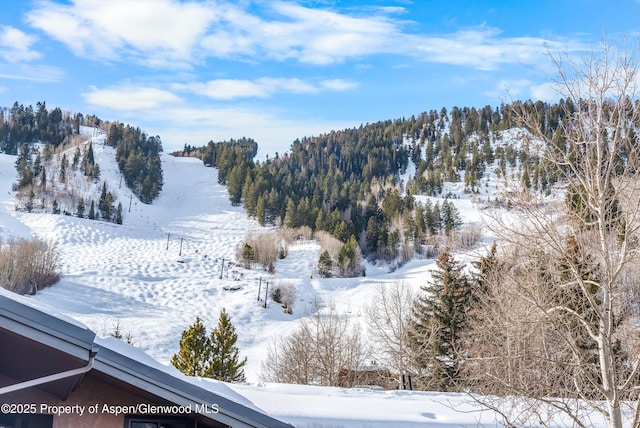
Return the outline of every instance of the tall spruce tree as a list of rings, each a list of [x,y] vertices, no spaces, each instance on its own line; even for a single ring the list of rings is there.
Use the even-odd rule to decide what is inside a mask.
[[[496,241],[495,240],[487,254],[483,256],[478,260],[471,262],[476,271],[472,276],[472,280],[475,288],[474,292],[477,295],[483,294],[489,292],[492,283],[496,283],[503,267],[504,263],[498,258]]]
[[[84,218],[85,205],[84,200],[82,197],[80,197],[77,203],[77,217],[82,218]]]
[[[171,360],[172,365],[185,374],[191,376],[207,376],[210,371],[211,345],[210,340],[207,336],[206,328],[198,315],[194,324],[182,333],[180,343],[180,348],[178,353],[174,354]]]
[[[467,324],[467,314],[473,295],[471,287],[461,265],[454,258],[451,252],[445,251],[436,260],[437,270],[432,273],[432,282],[421,287],[424,294],[416,299],[413,310],[413,321],[410,330],[411,345],[417,358],[416,364],[426,371],[425,385],[429,387],[444,390],[455,390],[459,388],[460,366],[458,355],[460,344],[461,333]]]
[[[226,382],[241,382],[245,380],[245,377],[243,368],[247,361],[246,357],[240,361],[239,355],[239,351],[235,345],[238,337],[227,313],[224,308],[220,313],[218,326],[212,332],[210,338],[211,356],[209,369],[206,376]]]
[[[91,200],[90,208],[88,216],[88,218],[92,220],[96,219],[95,201]]]

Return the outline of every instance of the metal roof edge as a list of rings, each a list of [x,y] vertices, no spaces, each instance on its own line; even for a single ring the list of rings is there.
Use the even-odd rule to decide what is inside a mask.
[[[266,428],[291,428],[291,425],[276,419],[257,409],[250,407],[207,389],[198,386],[158,369],[132,359],[127,356],[102,346],[96,358],[94,369],[108,375],[119,379],[180,405],[197,404],[218,404],[218,414],[201,413],[202,416],[237,427],[240,422],[243,427]]]
[[[0,293],[0,326],[11,331],[48,346],[54,347],[88,362],[92,349],[97,345],[94,343],[96,334],[88,328],[83,328],[70,322],[46,313],[41,310],[4,295]]]
[[[87,361],[94,355],[95,359],[92,371],[98,371],[156,395],[179,405],[198,404],[218,404],[218,413],[199,413],[205,417],[237,427],[260,428],[291,428],[291,425],[278,420],[255,408],[238,402],[134,359],[122,353],[96,343],[96,334],[91,330],[45,312],[40,309],[0,293],[0,327],[25,337]]]

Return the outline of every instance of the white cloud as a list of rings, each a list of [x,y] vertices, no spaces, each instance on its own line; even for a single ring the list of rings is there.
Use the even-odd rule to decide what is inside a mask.
[[[518,99],[524,90],[529,88],[532,82],[526,79],[517,79],[515,80],[502,80],[498,83],[497,87],[502,89],[502,91],[506,92],[509,96]]]
[[[327,65],[379,54],[399,55],[428,61],[467,66],[483,70],[492,70],[503,64],[516,63],[537,64],[548,49],[570,51],[582,48],[571,41],[561,42],[532,37],[503,38],[499,30],[485,27],[438,35],[408,33],[404,30],[408,23],[397,16],[404,8],[378,8],[366,7],[345,9],[311,8],[289,2],[259,2],[249,9],[249,2],[232,3],[224,0],[192,1],[162,0],[114,0],[110,1],[74,0],[69,6],[45,0],[27,15],[28,22],[66,45],[77,55],[89,58],[114,61],[131,59],[151,67],[187,67],[211,57],[253,61],[275,60],[280,61],[292,60],[315,65]]]
[[[424,60],[456,65],[466,65],[481,70],[494,70],[502,64],[521,64],[538,65],[543,62],[548,52],[569,52],[586,48],[578,43],[570,41],[563,42],[531,37],[524,37],[508,38],[500,37],[500,31],[493,28],[482,27],[478,29],[461,31],[449,35],[436,37],[426,36],[416,36],[411,38],[415,41],[415,48],[425,56]]]
[[[191,103],[166,90],[127,84],[105,88],[93,87],[82,95],[89,106],[102,111],[98,113],[105,118],[116,113],[120,120],[125,118],[151,134],[161,136],[166,151],[178,150],[186,143],[194,145],[203,145],[210,140],[219,141],[245,136],[258,139],[260,156],[271,155],[276,151],[283,153],[296,138],[324,133],[331,129],[345,129],[360,121],[352,118],[339,121],[322,119],[322,117],[296,118],[295,112],[261,105],[251,106],[235,106]],[[289,85],[295,88],[297,84],[294,79],[271,79],[281,85]],[[173,90],[177,90],[177,85],[173,85]],[[188,89],[183,86],[181,90]]]
[[[159,134],[162,138],[165,151],[180,149],[186,143],[194,145],[203,145],[210,140],[217,141],[227,140],[231,138],[250,137],[256,139],[259,145],[258,158],[264,159],[266,155],[273,156],[274,152],[284,153],[295,139],[305,136],[318,135],[332,129],[343,129],[351,127],[357,120],[332,121],[321,118],[295,119],[291,114],[258,108],[227,107],[219,108],[212,107],[198,108],[184,106],[176,108],[172,108],[170,112],[162,110],[150,112],[152,118],[163,124],[163,129],[147,130],[153,134]]]
[[[351,89],[357,86],[355,83],[346,81],[341,79],[325,80],[316,84],[304,81],[297,78],[270,78],[265,77],[252,80],[228,79],[217,79],[202,83],[196,83],[175,85],[176,90],[185,90],[217,100],[228,100],[240,98],[268,98],[278,93],[285,92],[296,94],[315,94],[324,91],[343,91]]]
[[[557,84],[550,82],[539,84],[531,87],[531,91],[532,99],[537,100],[541,100],[547,102],[556,102],[559,100],[560,96],[558,92]]]
[[[189,2],[185,3],[172,0],[113,0],[109,1],[75,0],[69,5],[58,4],[48,1],[43,1],[27,15],[27,21],[33,26],[46,32],[53,38],[67,45],[76,55],[92,59],[107,60],[120,60],[123,55],[154,66],[180,66],[192,59],[192,49],[216,15],[210,4]]]
[[[345,79],[332,79],[328,80],[325,80],[320,83],[325,88],[329,90],[336,91],[345,91],[355,89],[358,85],[356,82],[344,80]]]
[[[252,81],[244,80],[222,79],[218,79],[202,83],[196,83],[185,85],[185,88],[190,90],[194,93],[206,96],[213,99],[224,100],[228,100],[237,98],[252,97],[257,97],[264,98],[269,96],[269,90],[262,85]]]
[[[396,23],[382,14],[363,17],[355,17],[323,9],[312,9],[286,2],[272,2],[269,15],[272,19],[265,19],[256,15],[252,15],[234,6],[227,5],[221,7],[220,20],[216,22],[213,30],[202,40],[201,45],[207,54],[220,57],[265,58],[281,61],[292,59],[307,63],[323,65],[340,62],[350,58],[388,51],[394,35],[399,31]],[[390,13],[394,10],[378,10],[378,13]]]
[[[42,65],[20,64],[12,64],[9,66],[0,63],[0,78],[16,80],[21,80],[41,82],[56,82],[62,80],[65,74],[63,70],[57,67]]]
[[[182,102],[181,98],[168,91],[154,88],[125,85],[124,86],[114,87],[103,89],[92,87],[90,92],[82,94],[86,102],[91,106],[126,112],[156,109],[169,105],[174,105]]]
[[[313,9],[284,2],[276,2],[272,8],[284,18],[279,22],[268,23],[267,28],[277,26],[280,32],[279,37],[272,37],[262,44],[263,49],[275,55],[279,54],[285,57],[293,57],[302,62],[321,65],[341,62],[346,59],[381,53],[393,53],[397,48],[396,42],[402,34],[401,27],[402,23],[389,18],[385,14],[365,16],[351,16],[328,10]]]
[[[15,63],[34,60],[41,57],[40,53],[31,49],[31,45],[36,41],[35,37],[28,35],[20,30],[9,26],[0,26],[0,57],[6,61],[11,63]]]

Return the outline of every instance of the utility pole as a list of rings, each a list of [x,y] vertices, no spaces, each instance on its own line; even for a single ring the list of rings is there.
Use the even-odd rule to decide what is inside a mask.
[[[267,307],[267,303],[268,291],[269,283],[267,280],[266,285],[265,294],[265,298],[263,307],[266,309]]]

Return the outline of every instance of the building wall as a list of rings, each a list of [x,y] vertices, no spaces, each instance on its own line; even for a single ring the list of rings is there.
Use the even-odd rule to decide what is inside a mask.
[[[124,428],[124,414],[114,414],[112,408],[107,408],[103,406],[128,406],[140,404],[167,404],[160,402],[151,402],[128,392],[116,388],[112,385],[87,375],[76,390],[72,392],[67,400],[63,401],[59,398],[49,393],[36,388],[27,389],[4,395],[0,399],[0,403],[27,404],[35,404],[37,413],[54,414],[53,421],[53,428]],[[66,411],[66,414],[56,414],[58,410]],[[95,413],[89,414],[90,409],[95,409]],[[68,406],[66,407],[53,407],[55,406]]]

